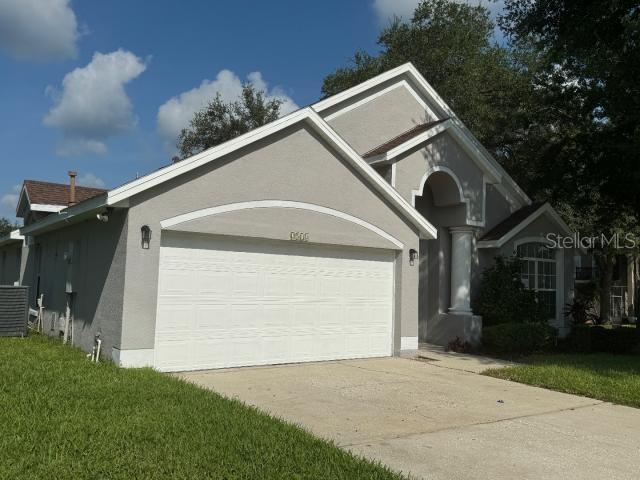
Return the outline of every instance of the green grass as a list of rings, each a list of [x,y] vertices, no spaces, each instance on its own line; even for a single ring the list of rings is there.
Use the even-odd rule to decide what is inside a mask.
[[[640,408],[640,355],[619,355],[595,354],[563,354],[537,355],[525,358],[523,364],[502,369],[493,369],[482,372],[486,375],[568,393],[575,394],[615,403]]]
[[[42,337],[35,336],[27,339],[0,339],[0,479],[157,479],[304,479],[397,479],[402,478],[383,467],[356,457],[292,425],[273,418],[237,401],[230,400],[177,379],[146,369],[132,370],[120,369],[109,363],[93,364],[86,359],[83,352]]]

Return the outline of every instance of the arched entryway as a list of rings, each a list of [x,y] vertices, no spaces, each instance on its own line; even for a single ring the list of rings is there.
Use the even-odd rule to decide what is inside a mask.
[[[464,187],[454,173],[444,168],[434,168],[425,174],[420,189],[414,192],[413,201],[415,208],[431,223],[438,229],[438,238],[434,240],[422,240],[420,246],[419,317],[419,340],[423,342],[444,343],[451,337],[451,327],[455,324],[443,317],[450,316],[462,316],[471,317],[470,296],[471,268],[474,237],[473,227],[468,224],[469,201],[464,194]]]

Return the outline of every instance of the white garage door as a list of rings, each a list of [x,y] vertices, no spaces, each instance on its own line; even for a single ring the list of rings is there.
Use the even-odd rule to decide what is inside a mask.
[[[164,371],[172,371],[380,356],[392,355],[393,265],[393,251],[331,247],[281,242],[237,240],[202,235],[165,233],[161,250],[155,348],[155,367]]]

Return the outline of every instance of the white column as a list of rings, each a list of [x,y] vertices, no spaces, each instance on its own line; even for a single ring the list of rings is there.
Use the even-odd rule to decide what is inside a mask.
[[[471,270],[473,238],[473,227],[467,226],[462,226],[458,227],[450,227],[452,239],[451,258],[451,304],[449,310],[450,313],[459,314],[471,314],[470,297]]]

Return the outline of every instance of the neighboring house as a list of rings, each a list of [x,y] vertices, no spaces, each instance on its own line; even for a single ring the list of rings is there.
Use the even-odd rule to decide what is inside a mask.
[[[497,254],[521,254],[527,261],[526,279],[530,287],[543,292],[551,322],[563,329],[562,305],[570,299],[573,286],[573,253],[545,248],[544,237],[547,233],[572,234],[549,205],[535,205],[473,136],[411,64],[406,64],[339,94],[292,113],[237,138],[108,191],[88,195],[84,201],[59,209],[73,189],[60,186],[63,198],[42,200],[52,212],[36,209],[30,184],[25,182],[18,212],[25,221],[20,282],[31,287],[32,299],[43,293],[46,313],[45,331],[58,335],[68,305],[73,323],[73,343],[88,351],[99,333],[105,354],[123,366],[151,365],[165,371],[393,355],[418,348],[418,342],[446,343],[456,338],[476,342],[480,339],[481,319],[472,313],[472,299],[481,274]]]
[[[640,256],[632,254],[621,254],[616,256],[616,261],[613,271],[610,302],[611,310],[611,320],[617,323],[630,318],[638,318],[638,299],[640,295]],[[594,284],[598,282],[599,272],[593,255],[582,253],[575,256],[574,260],[576,267],[575,281],[577,288]]]

